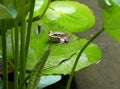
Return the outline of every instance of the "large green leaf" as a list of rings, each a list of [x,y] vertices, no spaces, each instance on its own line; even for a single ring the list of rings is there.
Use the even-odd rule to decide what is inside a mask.
[[[82,40],[80,41],[75,35],[68,33],[66,33],[71,35],[71,38],[69,42],[67,43],[59,44],[61,43],[53,43],[49,41],[48,34],[45,30],[41,30],[40,34],[38,34],[36,27],[38,25],[34,24],[33,23],[31,38],[29,50],[28,55],[26,68],[29,70],[33,69],[33,68],[42,56],[48,44],[50,45],[50,48],[51,52],[45,65],[44,68],[45,69],[44,74],[66,74],[70,73],[71,68],[75,59],[77,54],[76,54],[87,41],[88,40]],[[82,56],[82,58],[79,62],[81,63],[77,63],[80,65],[77,68],[77,70],[85,67],[97,61],[100,57],[100,49],[95,45],[91,44],[85,51]],[[12,59],[13,58],[12,51],[11,36],[9,31],[8,30],[7,37],[7,43],[8,59]],[[63,65],[65,69],[64,70],[62,69]],[[61,69],[63,70],[60,70]]]
[[[50,44],[51,50],[50,56],[49,56],[45,66],[45,70],[47,68],[53,67],[57,65],[63,61],[71,57],[71,55],[73,55],[78,49],[79,51],[80,43],[79,45],[79,40],[76,36],[72,35],[71,34],[71,39],[69,43],[59,44],[52,43]]]
[[[79,60],[76,70],[76,71],[88,66],[98,61],[99,61],[100,57],[101,57],[101,53],[100,49],[97,45],[91,44],[90,44],[83,53]],[[58,65],[49,69],[43,71],[43,74],[69,74],[71,71],[73,65],[78,53],[74,55],[70,58],[62,62]],[[84,39],[81,39],[80,42],[81,45],[80,46],[81,49],[85,43],[88,41]]]
[[[46,32],[42,30],[40,34],[38,34],[37,29],[38,31],[37,26],[38,26],[35,22],[32,26],[32,32],[31,36],[30,45],[28,53],[27,62],[26,68],[30,70],[31,70],[42,56],[45,50],[48,45],[48,33],[46,33]],[[12,39],[11,34],[11,30],[9,30],[6,32],[7,38],[6,37],[7,41],[6,43],[7,45],[7,55],[8,59],[13,59],[13,52],[12,54],[13,51],[12,46],[12,42],[11,37]],[[1,45],[2,47],[1,43],[1,39],[0,40],[0,55],[2,55],[2,48]],[[20,46],[20,40],[19,42],[19,48]],[[19,50],[20,52],[20,47]],[[0,37],[1,38],[1,35]]]
[[[31,36],[30,47],[28,55],[27,65],[27,69],[30,70],[33,68],[38,61],[39,59],[42,55],[43,54],[45,49],[48,44],[50,45],[50,49],[51,51],[50,56],[49,56],[45,66],[44,68],[46,69],[47,68],[52,67],[57,65],[62,61],[69,58],[72,55],[78,50],[79,50],[79,39],[75,36],[71,34],[71,39],[69,43],[65,43],[61,44],[59,43],[55,43],[49,42],[48,33],[46,33],[43,29],[39,35],[33,34],[35,35]],[[77,46],[74,46],[75,45]]]
[[[120,19],[119,21],[120,15],[120,0],[110,0],[111,6],[109,8],[105,9],[102,8],[102,14],[104,27],[107,33],[111,35],[113,38],[119,42],[120,42]]]
[[[37,89],[43,89],[43,88],[48,86],[57,82],[61,79],[61,75],[49,75],[47,76],[42,76]]]
[[[9,9],[11,10],[9,10],[1,4],[0,5],[0,19],[6,19],[15,18],[16,14],[15,10],[11,7]]]
[[[46,27],[48,31],[49,30],[59,30],[63,29],[73,32],[80,32],[88,29],[93,26],[95,22],[95,18],[92,12],[88,7],[83,4],[77,3],[79,2],[69,1],[55,1],[51,3],[49,7],[49,8],[41,21],[38,22],[41,24],[41,25]]]
[[[0,19],[6,19],[4,20],[6,27],[6,29],[9,29],[13,27],[14,25],[14,19],[18,14],[18,21],[22,20],[21,19],[21,1],[20,0],[16,0],[14,3],[14,0],[3,0],[4,6],[2,4],[2,8],[0,3]],[[28,11],[29,13],[30,8],[30,4],[31,0],[25,0],[26,2],[25,1],[26,4],[24,10],[25,8],[25,13],[27,16]],[[0,25],[0,30],[1,28],[1,23]]]
[[[64,44],[57,43],[53,43],[49,41],[48,34],[45,30],[41,30],[40,34],[39,35],[36,29],[37,24],[33,24],[31,38],[29,50],[28,55],[26,69],[28,70],[32,70],[33,68],[37,63],[42,56],[48,44],[50,45],[50,48],[51,52],[45,65],[44,68],[45,71],[42,73],[47,74],[66,74],[70,73],[72,66],[77,55],[76,52],[78,52],[84,45],[87,41],[88,40],[79,40],[75,35],[68,33],[66,33],[71,35],[71,39],[70,39],[69,43],[62,43]],[[100,50],[96,45],[92,44],[84,51],[84,52],[78,64],[77,69],[78,70],[90,65],[97,61],[100,57]],[[8,59],[12,59],[13,58],[12,51],[11,36],[9,30],[7,33],[7,47]],[[64,66],[64,71],[63,69]]]
[[[3,0],[4,7],[8,9],[7,10],[11,13],[14,18],[18,15],[16,14],[20,14],[17,16],[19,16],[19,20],[21,20],[21,12],[22,2],[19,0],[13,1],[15,0]],[[30,8],[30,4],[31,0],[25,0],[25,8],[24,8],[27,16],[28,11],[29,13]]]

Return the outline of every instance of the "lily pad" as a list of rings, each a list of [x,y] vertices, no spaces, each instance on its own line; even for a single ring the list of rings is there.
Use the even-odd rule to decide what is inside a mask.
[[[40,58],[44,52],[48,44],[50,45],[50,56],[49,56],[45,65],[44,68],[45,69],[58,65],[60,62],[66,59],[70,58],[70,56],[74,54],[77,50],[79,50],[80,45],[79,43],[79,39],[74,35],[70,34],[71,36],[71,38],[69,42],[67,43],[62,43],[64,44],[50,42],[48,37],[48,33],[46,33],[43,29],[39,35],[37,35],[31,36],[31,40],[30,47],[28,55],[27,66],[26,66],[28,70],[31,70],[35,65]]]
[[[101,56],[101,52],[100,49],[97,45],[93,44],[90,44],[85,50],[81,56],[79,60],[78,64],[76,68],[76,71],[86,67],[97,62],[97,60],[98,62]],[[43,69],[43,74],[70,74],[72,67],[73,66],[78,53],[78,52],[70,58],[64,61],[58,65],[54,67],[44,70]],[[80,40],[81,46],[80,45],[81,49],[85,43],[88,41],[84,39],[83,39]]]
[[[79,40],[76,36],[71,34],[71,38],[69,42],[68,43],[58,44],[60,43],[55,44],[57,43],[50,43],[50,46],[51,52],[46,63],[44,68],[46,69],[57,65],[61,62],[71,57],[71,55],[75,54],[77,50],[79,50],[80,47]]]
[[[111,36],[116,40],[119,42],[120,42],[120,19],[119,21],[120,15],[120,11],[119,13],[120,9],[120,4],[119,0],[110,0],[111,5],[112,6],[106,9],[102,9],[102,14],[104,27],[107,33]]]
[[[29,51],[28,50],[28,55],[26,69],[28,70],[32,70],[35,65],[41,57],[43,54],[45,50],[49,43],[50,46],[50,50],[51,52],[46,63],[44,67],[44,74],[66,74],[70,73],[72,66],[77,55],[76,53],[84,46],[87,41],[88,40],[82,39],[80,40],[79,38],[72,34],[68,33],[65,33],[71,35],[71,38],[69,42],[67,43],[61,43],[63,44],[58,43],[54,43],[49,41],[48,34],[45,30],[41,30],[39,34],[38,34],[36,26],[38,24],[33,24],[31,37]],[[86,49],[82,55],[82,58],[84,59],[80,59],[79,64],[78,62],[77,70],[81,69],[94,63],[99,60],[99,59],[101,55],[100,53],[100,49],[95,45],[94,44],[90,44],[87,49]],[[12,51],[11,36],[8,30],[7,37],[7,43],[8,59],[12,59],[13,58]],[[87,61],[82,61],[85,60]],[[63,69],[64,67],[64,71]],[[60,70],[61,69],[63,70]]]
[[[63,29],[67,30],[71,32],[81,32],[88,29],[93,26],[95,22],[95,18],[92,11],[86,6],[83,4],[78,3],[80,2],[68,1],[55,1],[51,3],[43,18],[39,21],[39,25],[40,23],[41,25],[46,27],[48,31],[49,30],[59,30]]]

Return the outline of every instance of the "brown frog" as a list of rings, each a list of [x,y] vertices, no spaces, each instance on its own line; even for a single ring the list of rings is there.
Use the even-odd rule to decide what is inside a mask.
[[[51,42],[62,43],[68,43],[71,37],[72,36],[65,34],[67,33],[60,32],[56,32],[50,31],[49,34],[49,39]]]

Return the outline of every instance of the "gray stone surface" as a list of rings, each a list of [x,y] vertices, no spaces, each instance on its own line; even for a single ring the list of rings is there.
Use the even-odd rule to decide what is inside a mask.
[[[75,75],[78,87],[78,89],[120,89],[120,43],[118,43],[107,34],[105,32],[101,34],[94,42],[96,44],[100,47],[102,51],[102,55],[101,62],[98,64],[90,66],[84,69],[77,72],[76,75]],[[97,0],[79,0],[80,2],[85,4],[89,6],[89,8],[91,8],[95,14],[96,18],[96,22],[95,26],[88,31],[82,33],[78,33],[76,34],[80,37],[84,37],[89,39],[91,35],[91,34],[95,34],[102,26],[101,22],[101,18],[100,9],[97,4]]]

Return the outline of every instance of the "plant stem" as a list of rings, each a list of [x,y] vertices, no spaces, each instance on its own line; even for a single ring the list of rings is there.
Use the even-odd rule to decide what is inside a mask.
[[[24,81],[25,78],[25,69],[26,69],[26,65],[25,65],[25,53],[27,53],[25,52],[25,25],[24,25],[25,23],[24,21],[22,21],[23,23],[21,24],[21,51],[20,51],[20,83],[22,83],[22,81]],[[22,89],[24,89],[23,87]],[[24,86],[23,86],[24,87]]]
[[[14,21],[14,31],[13,36],[14,34],[13,39],[13,43],[12,41],[13,45],[12,43],[13,47],[14,51],[13,50],[14,60],[14,89],[18,89],[18,78],[19,80],[18,75],[18,65],[19,67],[18,63],[19,55],[18,57],[19,53],[19,34],[18,29],[19,25],[18,27],[19,21],[18,23],[19,19],[18,21],[18,16],[17,16]],[[17,8],[17,4],[16,6],[17,3],[17,0],[14,0],[14,4],[15,8]],[[10,63],[11,65],[13,64],[11,63]]]
[[[2,47],[2,57],[3,61],[2,59],[3,65],[2,63],[3,73],[3,87],[4,89],[8,89],[8,66],[7,53],[6,39],[6,30],[7,30],[5,25],[5,21],[3,20],[0,21],[2,23],[0,23],[2,27],[1,26],[2,30],[1,28],[1,33]],[[0,3],[3,4],[3,0],[0,0]]]
[[[35,3],[35,0],[31,0],[30,11],[28,23],[27,31],[26,44],[26,48],[25,46],[26,50],[26,62],[27,60],[27,56],[29,47],[30,39],[31,32],[32,22],[33,15]]]
[[[19,37],[18,32],[18,21],[16,17],[14,24],[15,28],[15,34],[14,32],[15,36],[15,44],[14,57],[14,67],[15,65],[14,70],[14,89],[18,89],[18,49],[19,45],[18,47],[19,43],[18,45],[19,38],[17,37]]]
[[[69,77],[66,89],[70,89],[70,86],[75,72],[76,67],[80,57],[83,52],[89,45],[92,41],[96,39],[96,37],[98,37],[104,30],[104,28],[103,28],[95,34],[83,47],[80,51],[77,56],[74,64],[72,69],[70,77]]]
[[[4,20],[1,21],[2,26],[1,24],[2,28],[1,30],[2,44],[2,49],[3,63],[2,65],[3,69],[3,87],[4,89],[8,89],[8,65],[7,54],[6,41],[6,29]]]
[[[48,8],[50,4],[51,0],[48,0],[48,1],[44,10],[42,14],[33,18],[33,21],[36,21],[41,19],[44,15]]]
[[[14,36],[14,29],[11,29],[11,37],[12,49],[12,55],[14,55],[15,48],[14,45],[15,47]]]
[[[22,83],[25,79],[26,68],[25,59],[26,61],[25,56],[26,52],[25,51],[25,43],[26,39],[25,41],[26,37],[26,30],[25,32],[26,28],[26,24],[25,15],[25,9],[26,11],[25,6],[25,0],[21,0],[21,43],[20,56],[20,84],[22,84]],[[24,84],[21,89],[25,89],[25,84]]]

